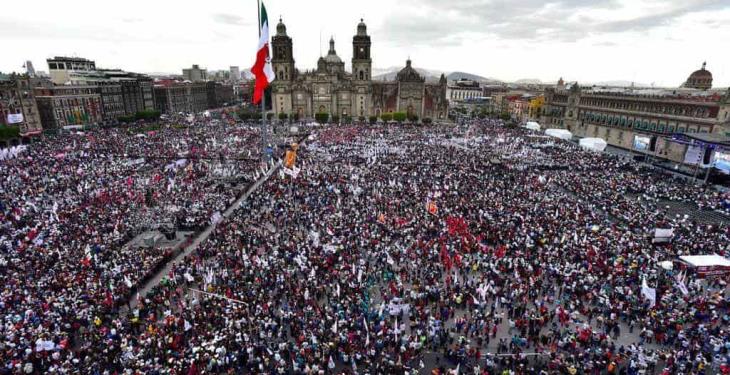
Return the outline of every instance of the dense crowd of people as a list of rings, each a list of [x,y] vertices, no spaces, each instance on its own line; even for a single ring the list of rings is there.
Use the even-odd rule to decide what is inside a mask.
[[[207,127],[172,128],[142,137],[125,137],[115,132],[83,135],[61,160],[53,156],[69,138],[29,147],[21,158],[11,159],[1,181],[14,181],[2,196],[4,217],[2,258],[2,373],[181,374],[236,373],[279,374],[413,374],[417,373],[544,374],[730,373],[729,292],[724,278],[700,280],[696,275],[665,271],[658,263],[686,255],[715,253],[728,257],[728,225],[699,223],[688,216],[670,216],[661,209],[665,200],[681,201],[699,210],[720,207],[729,197],[709,187],[700,188],[615,156],[584,151],[572,143],[544,137],[488,119],[460,126],[407,127],[358,125],[316,128],[300,147],[296,163],[298,174],[280,168],[214,229],[213,234],[172,270],[128,312],[103,309],[107,289],[123,290],[125,281],[135,282],[162,254],[120,248],[118,239],[147,212],[112,194],[103,201],[91,193],[120,181],[115,194],[128,198],[165,169],[182,152],[239,153],[256,148],[254,130]],[[194,199],[209,212],[229,204],[236,191],[208,189],[209,171],[198,161],[187,175],[179,171],[172,191],[165,173],[156,199],[190,209],[183,202]],[[165,156],[142,172],[109,155],[149,155],[154,150]],[[651,235],[656,228],[673,228],[672,242],[655,244]],[[88,266],[82,263],[87,245],[96,259]],[[656,293],[653,300],[644,291],[652,286]]]
[[[173,248],[139,248],[125,245],[137,235],[165,223],[187,230],[198,230],[205,227],[213,214],[226,208],[245,185],[237,182],[253,181],[257,173],[258,162],[249,160],[259,138],[257,130],[243,125],[234,127],[202,120],[190,125],[182,125],[171,121],[146,132],[144,127],[99,130],[86,133],[77,131],[46,138],[39,142],[17,148],[0,163],[0,283],[0,358],[7,369],[22,363],[24,372],[29,359],[70,355],[80,332],[91,327],[100,315],[110,312],[130,297],[131,291],[173,255]],[[226,181],[236,179],[232,185]]]

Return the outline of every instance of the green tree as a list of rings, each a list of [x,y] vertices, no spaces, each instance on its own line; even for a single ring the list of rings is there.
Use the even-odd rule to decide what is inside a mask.
[[[375,124],[377,121],[377,116],[369,116],[369,123],[371,124]]]
[[[340,120],[340,116],[338,115],[332,115],[330,119],[330,122],[334,124],[338,124]]]
[[[327,113],[316,113],[315,115],[315,119],[317,123],[323,124],[327,122],[329,118],[329,114]]]
[[[119,116],[117,120],[122,123],[127,123],[125,124],[131,123],[135,121],[135,116],[131,115],[128,115],[124,116]]]
[[[143,111],[139,111],[135,113],[134,118],[137,120],[153,121],[157,121],[160,117],[161,115],[160,111],[154,110],[145,110]]]
[[[274,117],[274,113],[267,113],[267,120],[269,120],[269,121],[273,119]]]
[[[282,112],[278,114],[278,119],[281,120],[287,120],[288,118],[288,114]]]
[[[365,123],[366,117],[364,116],[360,116],[359,115],[358,120],[360,123]]]
[[[9,140],[14,138],[18,138],[20,135],[20,128],[17,126],[8,126],[0,125],[0,140]]]
[[[381,119],[385,122],[388,122],[392,120],[393,120],[393,113],[384,113],[381,115]]]
[[[432,123],[432,119],[428,117],[424,117],[426,118],[423,118],[422,123],[427,125]]]
[[[351,124],[353,119],[352,118],[351,116],[347,115],[346,114],[343,118],[343,123],[347,124]]]
[[[404,112],[397,112],[393,113],[393,120],[394,120],[399,123],[401,123],[406,120],[407,116],[408,115]]]

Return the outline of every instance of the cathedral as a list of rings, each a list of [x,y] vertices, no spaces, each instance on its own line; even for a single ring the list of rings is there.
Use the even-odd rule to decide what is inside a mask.
[[[395,81],[372,81],[371,40],[363,20],[357,25],[357,32],[353,39],[353,53],[351,72],[345,71],[345,64],[336,53],[334,38],[329,41],[329,50],[326,56],[320,57],[315,70],[301,73],[295,67],[292,38],[287,35],[286,27],[280,19],[271,43],[273,53],[271,61],[276,77],[272,85],[272,107],[276,114],[282,113],[294,115],[300,118],[311,118],[317,113],[327,113],[333,115],[357,117],[379,116],[384,113],[403,112],[419,118],[443,119],[447,116],[448,102],[446,98],[447,81],[443,74],[437,84],[428,83],[411,65],[410,59],[406,62],[406,66],[398,73]]]

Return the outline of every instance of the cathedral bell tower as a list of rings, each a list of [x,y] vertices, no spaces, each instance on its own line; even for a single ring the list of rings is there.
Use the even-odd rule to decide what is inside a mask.
[[[272,39],[272,49],[273,55],[271,60],[273,69],[276,75],[276,81],[290,81],[294,80],[295,70],[294,66],[295,62],[293,56],[293,50],[292,39],[286,34],[286,27],[280,18],[276,28],[277,31],[275,35]]]
[[[365,23],[361,20],[357,27],[357,33],[353,38],[353,48],[352,69],[353,79],[356,81],[370,81],[372,72],[372,61],[370,53],[371,43],[370,36],[367,35],[367,28]]]

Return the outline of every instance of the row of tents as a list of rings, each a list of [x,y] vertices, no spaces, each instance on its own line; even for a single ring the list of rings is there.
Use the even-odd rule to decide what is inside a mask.
[[[579,145],[585,149],[603,153],[607,146],[607,142],[601,138],[583,138],[579,140]],[[552,128],[550,129],[545,129],[544,134],[553,137],[569,141],[573,139],[573,135],[568,129],[562,129]],[[536,122],[527,122],[523,127],[530,130],[537,131],[541,130],[540,124]]]

